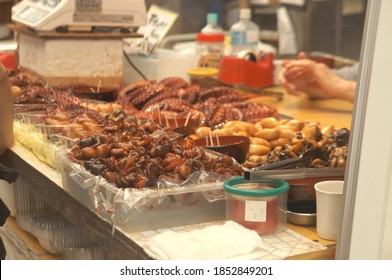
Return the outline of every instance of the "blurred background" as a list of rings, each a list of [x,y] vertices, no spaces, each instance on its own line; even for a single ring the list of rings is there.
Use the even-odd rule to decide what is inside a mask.
[[[252,0],[247,1],[241,0],[145,0],[147,9],[154,4],[178,13],[178,17],[168,35],[179,34],[187,34],[199,32],[205,26],[207,13],[216,12],[219,16],[219,23],[224,30],[228,30],[233,23],[238,20],[239,7],[244,6],[250,7],[252,11],[252,20],[260,26],[260,38],[262,42],[273,45],[278,48],[281,37],[279,33],[278,14],[279,8],[285,7],[295,34],[296,50],[301,51],[312,52],[316,51],[323,52],[356,60],[359,59],[362,35],[366,11],[367,0]],[[18,1],[10,0],[0,0],[0,40],[9,39],[12,35],[6,25],[11,22],[11,7]]]
[[[362,34],[366,11],[367,0],[260,0],[256,1],[224,0],[146,0],[147,7],[155,4],[178,13],[179,15],[169,34],[195,33],[201,30],[206,24],[206,14],[210,12],[218,13],[220,26],[227,31],[233,23],[238,20],[239,6],[249,6],[252,11],[252,20],[260,26],[260,39],[265,43],[278,47],[279,43],[278,20],[277,10],[281,7],[286,8],[296,36],[297,49],[309,52],[319,51],[358,60],[360,53]]]

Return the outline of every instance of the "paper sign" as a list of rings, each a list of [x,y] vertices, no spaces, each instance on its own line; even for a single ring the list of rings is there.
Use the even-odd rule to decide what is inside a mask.
[[[143,26],[138,29],[138,33],[143,34],[143,38],[139,44],[142,53],[147,55],[151,54],[156,47],[168,32],[178,16],[178,14],[168,10],[162,8],[156,5],[152,5],[149,10],[147,14],[147,22],[146,26]]]

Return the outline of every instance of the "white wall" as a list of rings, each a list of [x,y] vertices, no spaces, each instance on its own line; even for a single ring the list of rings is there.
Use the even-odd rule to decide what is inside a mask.
[[[364,42],[362,46],[360,73],[357,89],[350,147],[350,151],[346,176],[345,206],[341,233],[338,240],[337,259],[392,259],[392,183],[391,179],[392,169],[392,53],[392,35],[390,27],[392,26],[392,0],[372,0],[369,6],[374,13],[368,19],[368,25],[365,30]]]

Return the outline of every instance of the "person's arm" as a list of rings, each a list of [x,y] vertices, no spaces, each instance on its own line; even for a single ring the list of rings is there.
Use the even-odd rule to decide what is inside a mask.
[[[14,113],[13,104],[13,97],[11,92],[11,88],[6,70],[0,62],[0,155],[8,148],[9,148],[14,144],[13,125],[13,117]]]
[[[354,64],[337,69],[332,69],[332,70],[337,76],[346,80],[349,80],[356,81],[358,76],[359,67],[359,63],[358,62],[354,63]]]
[[[353,102],[355,93],[356,81],[350,81],[340,78],[329,68],[325,64],[316,62],[308,59],[299,59],[301,60],[288,61],[284,63],[285,71],[280,74],[280,83],[290,94],[299,95],[304,91],[308,96],[318,98],[335,98],[347,100]]]

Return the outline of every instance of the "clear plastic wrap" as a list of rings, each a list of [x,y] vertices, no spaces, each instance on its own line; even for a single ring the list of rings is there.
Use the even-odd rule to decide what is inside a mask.
[[[56,154],[58,150],[64,148],[49,140],[47,135],[38,130],[34,125],[29,124],[19,121],[14,121],[14,132],[16,140],[25,148],[29,151],[33,153],[39,160],[47,164],[57,170]]]
[[[16,181],[13,184],[13,191],[14,207],[15,215],[20,215],[25,216],[31,214],[37,215],[47,213],[51,213],[55,211],[45,201],[39,194],[35,192],[28,186],[28,182],[25,181],[22,177],[18,177]]]
[[[16,215],[16,221],[21,228],[33,234],[38,240],[41,246],[50,253],[55,254],[61,253],[64,248],[70,248],[93,245],[93,241],[84,234],[75,226],[58,213],[52,212],[47,212],[47,213],[20,215]]]
[[[89,246],[83,247],[63,248],[61,252],[62,259],[67,260],[104,260],[103,256],[102,247],[93,245]]]
[[[59,153],[58,157],[64,189],[83,204],[126,232],[131,232],[183,225],[225,219],[225,194],[222,183],[230,177],[212,172],[196,172],[187,180],[179,184],[164,180],[158,180],[155,189],[121,189],[99,176],[94,176],[82,166],[71,161],[65,153]]]

